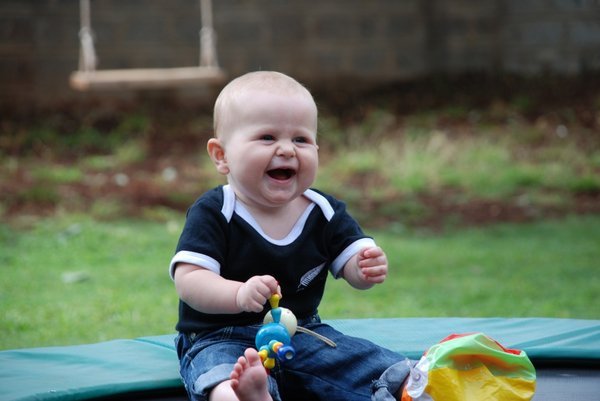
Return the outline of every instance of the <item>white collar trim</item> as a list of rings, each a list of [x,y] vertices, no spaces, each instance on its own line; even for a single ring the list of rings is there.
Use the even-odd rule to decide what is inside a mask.
[[[334,209],[325,197],[313,190],[309,189],[305,191],[303,195],[311,201],[290,232],[284,239],[276,239],[272,238],[265,233],[248,210],[244,206],[241,202],[237,202],[234,192],[230,185],[223,185],[223,194],[224,198],[221,212],[229,223],[230,222],[234,212],[237,214],[249,224],[264,238],[268,241],[276,245],[282,246],[289,245],[299,237],[302,232],[308,218],[315,205],[319,207],[327,220],[330,221],[334,214]]]

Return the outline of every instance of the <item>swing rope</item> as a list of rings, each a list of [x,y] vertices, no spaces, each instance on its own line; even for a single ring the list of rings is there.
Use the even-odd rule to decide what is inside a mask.
[[[213,28],[212,13],[212,7],[211,0],[200,0],[201,16],[201,22],[202,26],[200,32],[200,66],[214,67],[218,67],[218,64],[216,54],[216,44],[215,33]]]
[[[88,72],[95,71],[97,63],[97,59],[95,51],[93,33],[91,25],[91,21],[90,4],[89,0],[80,0],[80,13],[81,27],[79,33],[80,43],[79,70],[83,72]]]

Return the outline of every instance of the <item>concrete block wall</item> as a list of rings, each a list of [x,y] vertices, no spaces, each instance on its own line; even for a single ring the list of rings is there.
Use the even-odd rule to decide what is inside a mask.
[[[274,69],[289,73],[307,83],[346,79],[377,83],[409,79],[435,73],[459,74],[466,72],[507,72],[521,74],[553,73],[567,75],[600,70],[600,0],[324,0],[320,1],[286,0],[213,0],[214,22],[218,37],[217,47],[220,64],[232,77],[255,69]],[[75,0],[3,0],[0,4],[0,103],[48,104],[82,98],[68,87],[68,76],[78,65],[79,2]],[[200,16],[199,0],[91,0],[93,28],[96,34],[96,48],[101,68],[173,67],[198,64]]]

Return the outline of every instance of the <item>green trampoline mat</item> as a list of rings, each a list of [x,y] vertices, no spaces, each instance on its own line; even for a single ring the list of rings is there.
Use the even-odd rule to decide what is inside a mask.
[[[0,351],[0,400],[82,400],[116,396],[121,394],[168,390],[182,387],[178,372],[178,363],[173,342],[174,334],[144,337],[131,340],[117,340],[93,344]],[[536,366],[546,366],[599,367],[600,363],[600,320],[525,318],[400,318],[396,319],[350,319],[325,321],[348,335],[365,338],[417,360],[426,349],[451,333],[483,332],[507,347],[525,350]]]

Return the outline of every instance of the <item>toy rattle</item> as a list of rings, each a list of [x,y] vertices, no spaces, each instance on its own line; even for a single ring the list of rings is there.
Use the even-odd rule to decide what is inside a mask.
[[[275,360],[282,362],[292,359],[295,355],[295,350],[291,344],[291,337],[295,334],[297,327],[297,319],[290,309],[279,307],[280,295],[274,294],[268,299],[272,309],[268,312],[263,321],[263,325],[258,331],[255,338],[255,344],[264,367],[271,370],[275,365]]]
[[[290,309],[279,307],[279,301],[282,297],[278,294],[274,294],[268,299],[272,309],[264,316],[263,325],[258,331],[255,338],[255,345],[264,367],[268,370],[273,369],[277,360],[281,363],[294,358],[296,352],[291,343],[291,338],[297,331],[311,335],[319,339],[331,347],[336,347],[336,343],[329,339],[304,327],[298,325],[297,319]]]

